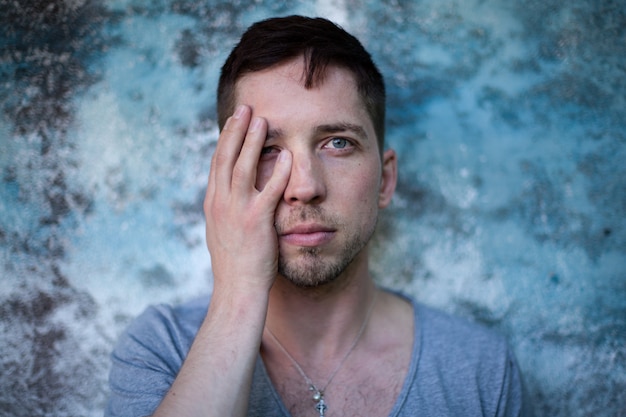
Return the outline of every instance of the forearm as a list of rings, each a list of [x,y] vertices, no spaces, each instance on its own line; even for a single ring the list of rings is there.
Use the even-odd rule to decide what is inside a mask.
[[[183,364],[175,381],[153,416],[242,416],[246,415],[253,372],[258,353],[267,310],[267,294],[216,288],[206,317]]]

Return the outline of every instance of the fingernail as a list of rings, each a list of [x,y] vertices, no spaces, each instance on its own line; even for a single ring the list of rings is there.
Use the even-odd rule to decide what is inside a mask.
[[[239,119],[244,113],[246,109],[247,108],[243,105],[238,105],[240,106],[237,106],[236,110],[233,116],[235,119]]]
[[[281,163],[286,161],[288,156],[287,153],[289,151],[283,150],[282,149],[278,156],[277,161]]]

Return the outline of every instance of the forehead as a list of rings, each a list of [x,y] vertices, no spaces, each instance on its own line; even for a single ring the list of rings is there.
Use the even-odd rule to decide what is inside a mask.
[[[235,104],[246,104],[252,107],[254,114],[267,119],[270,125],[292,121],[293,123],[316,120],[319,124],[334,121],[363,125],[364,130],[369,131],[374,127],[358,90],[354,75],[346,69],[333,65],[327,67],[322,79],[311,88],[304,88],[305,72],[304,60],[300,57],[261,71],[246,74],[237,81],[235,91]]]
[[[304,88],[305,82],[307,75],[307,70],[304,56],[302,55],[291,59],[262,70],[249,72],[240,76],[236,83],[236,93],[240,92],[242,86],[248,87],[256,84],[257,88],[263,83],[271,79],[278,82],[294,83]],[[349,70],[334,64],[328,64],[318,77],[313,77],[313,85],[309,90],[323,89],[324,85],[328,83],[336,85],[340,84],[357,92],[356,80],[354,76]]]

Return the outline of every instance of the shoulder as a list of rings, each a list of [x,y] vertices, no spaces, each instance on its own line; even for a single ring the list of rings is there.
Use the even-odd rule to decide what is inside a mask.
[[[173,348],[184,356],[189,348],[193,339],[205,316],[208,307],[209,297],[202,297],[180,305],[174,306],[163,304],[149,306],[144,312],[134,319],[120,338],[113,354],[129,349],[134,350],[150,350],[164,353]]]
[[[513,365],[514,357],[505,338],[495,331],[485,326],[447,313],[430,307],[415,303],[417,333],[420,339],[416,341],[419,345],[420,370],[436,372],[442,378],[457,378],[462,375],[487,385],[498,384],[502,382],[508,369]]]
[[[104,416],[150,415],[158,405],[173,382],[189,350],[197,331],[206,315],[209,299],[207,297],[177,306],[159,305],[150,306],[132,322],[120,337],[111,355],[111,367],[109,375],[109,396]]]
[[[485,326],[419,303],[413,300],[415,315],[414,377],[412,386],[414,398],[419,398],[420,406],[449,410],[444,415],[455,415],[459,413],[467,415],[518,415],[522,400],[521,380],[514,355],[505,338],[495,331]]]
[[[484,349],[486,345],[497,349],[506,349],[507,344],[505,339],[495,331],[481,324],[473,322],[467,319],[450,314],[440,309],[425,305],[414,298],[400,292],[387,290],[393,295],[409,303],[412,307],[415,333],[419,341],[437,347],[445,345],[444,351],[453,348],[460,348],[471,351]]]
[[[467,319],[455,316],[440,310],[415,302],[416,323],[422,335],[422,341],[434,347],[444,346],[448,349],[461,350],[470,354],[479,354],[485,351],[504,351],[508,349],[506,341],[503,336],[481,324],[472,322]]]

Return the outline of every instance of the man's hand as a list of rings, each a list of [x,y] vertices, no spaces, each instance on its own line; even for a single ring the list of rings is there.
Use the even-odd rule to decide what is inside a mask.
[[[211,254],[214,277],[214,288],[207,315],[173,384],[154,414],[155,417],[170,416],[246,416],[252,377],[259,350],[268,306],[269,292],[277,273],[278,246],[274,220],[276,208],[288,183],[291,167],[291,154],[285,150],[280,153],[270,179],[260,191],[255,188],[258,162],[267,134],[267,122],[261,118],[251,118],[251,108],[240,105],[222,130],[212,161],[204,207],[207,224],[207,245]]]
[[[251,117],[252,110],[247,106],[239,106],[233,115],[227,121],[220,135],[212,160],[204,207],[206,222],[207,245],[211,255],[215,286],[225,285],[235,290],[269,290],[277,274],[278,246],[276,231],[274,225],[275,211],[287,185],[291,167],[291,154],[284,149],[277,159],[272,176],[262,190],[255,189],[258,162],[267,134],[267,122],[261,117]]]

